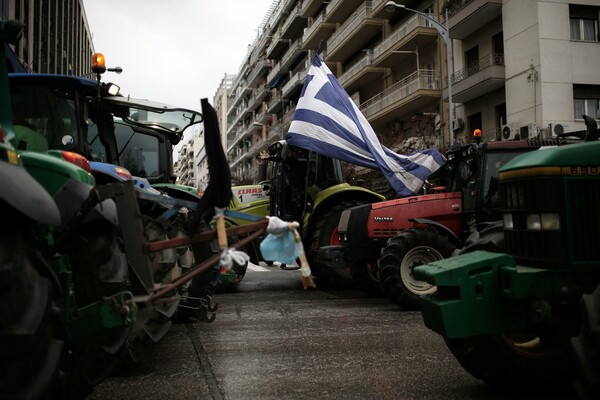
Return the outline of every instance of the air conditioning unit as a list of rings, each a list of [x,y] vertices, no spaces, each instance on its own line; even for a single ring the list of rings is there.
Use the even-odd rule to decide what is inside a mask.
[[[454,120],[454,129],[455,131],[464,130],[465,124],[463,119],[462,118],[458,118]]]
[[[565,133],[569,131],[569,125],[565,124],[557,123],[550,123],[548,133],[549,133],[549,137],[557,136],[561,134]]]
[[[512,124],[506,124],[501,127],[501,130],[502,140],[512,140],[516,138],[519,134],[519,130],[517,126],[516,125],[511,123]]]
[[[527,129],[526,136],[523,131],[523,129],[521,135],[521,139],[529,139],[537,137],[539,133],[539,129],[536,123],[531,123],[527,125]]]

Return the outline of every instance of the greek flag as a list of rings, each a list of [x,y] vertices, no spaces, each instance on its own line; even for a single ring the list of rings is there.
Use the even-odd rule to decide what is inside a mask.
[[[360,166],[381,170],[396,192],[402,196],[412,195],[420,189],[425,179],[445,163],[445,158],[439,151],[428,149],[406,155],[400,155],[381,145],[375,133],[369,123],[317,53],[305,81],[287,137],[287,143]]]

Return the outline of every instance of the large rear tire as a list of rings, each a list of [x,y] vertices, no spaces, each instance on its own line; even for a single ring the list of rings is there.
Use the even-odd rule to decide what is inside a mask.
[[[164,296],[164,301],[155,301],[150,305],[139,309],[138,317],[134,324],[128,340],[127,349],[122,360],[125,365],[138,361],[143,358],[149,347],[160,341],[168,332],[172,324],[171,318],[176,314],[181,298],[179,293],[176,289]],[[188,252],[191,249],[187,247],[178,249],[172,248],[150,253],[149,258],[151,265],[155,284],[167,284],[181,276],[182,272],[180,261],[189,258]],[[160,223],[148,218],[144,224],[144,233],[146,241],[150,243],[155,241],[171,239],[180,236],[183,228],[176,220],[170,228]]]
[[[22,222],[5,213],[0,231],[0,399],[13,399],[60,398],[64,396],[63,368],[65,364],[67,351],[67,332],[63,309],[58,306],[60,289],[55,280],[48,277],[49,268],[38,252],[26,244],[21,229]]]
[[[73,235],[73,239],[69,259],[72,271],[75,297],[78,306],[82,307],[122,291],[127,291],[131,290],[128,279],[128,269],[127,260],[117,232],[111,224],[106,221],[99,221],[83,225],[77,235]],[[83,397],[90,393],[94,387],[114,371],[120,356],[125,351],[128,337],[131,331],[130,325],[116,328],[104,329],[73,341],[72,352],[73,365],[69,375],[69,397]]]
[[[419,296],[433,293],[438,289],[429,283],[415,279],[412,270],[417,266],[450,257],[455,248],[446,237],[434,230],[414,228],[402,231],[388,241],[386,245],[382,250],[380,258],[378,262],[380,283],[384,293],[394,303],[406,310],[420,310]]]
[[[575,386],[579,396],[582,399],[596,399],[600,398],[600,283],[592,294],[583,295],[580,304],[582,319],[582,324],[580,333],[572,339],[572,345],[581,371],[581,375]]]
[[[365,201],[355,200],[339,202],[319,215],[314,217],[316,220],[311,230],[308,235],[308,243],[304,242],[307,249],[307,258],[312,270],[312,274],[316,279],[316,284],[318,288],[342,288],[348,286],[349,281],[347,281],[339,274],[329,269],[326,265],[322,265],[314,261],[316,259],[315,254],[320,247],[339,244],[338,231],[339,220],[342,212],[349,208],[367,203]],[[350,279],[350,272],[348,269],[347,274]]]
[[[527,393],[546,394],[571,388],[576,375],[571,352],[570,335],[563,325],[549,323],[533,325],[521,331],[452,339],[444,338],[448,347],[465,370],[475,377],[483,380],[492,387],[504,392],[521,395]],[[484,250],[502,253],[505,248],[501,222],[473,235],[467,241],[467,245],[457,253],[463,254],[478,250]]]
[[[569,336],[562,333],[550,326],[534,326],[522,332],[509,332],[501,334],[485,335],[455,339],[445,339],[447,346],[465,370],[475,377],[481,379],[491,386],[498,390],[512,394],[534,393],[545,394],[569,389],[576,376],[576,371],[573,367]]]

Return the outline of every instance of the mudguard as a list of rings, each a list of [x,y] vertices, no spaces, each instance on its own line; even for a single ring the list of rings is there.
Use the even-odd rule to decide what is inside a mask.
[[[18,159],[16,153],[10,149],[0,148],[0,152],[2,155],[2,161],[0,161],[0,182],[2,182],[2,190],[0,190],[0,198],[6,202],[21,213],[38,222],[53,226],[59,226],[61,222],[61,218],[59,210],[55,202],[45,189],[18,163]],[[9,163],[8,157],[14,158],[14,163]],[[8,156],[12,151],[12,157]]]
[[[55,195],[54,199],[59,208],[62,221],[62,226],[66,225],[81,208],[84,201],[90,197],[90,194],[94,188],[91,186],[71,179],[66,182]],[[83,220],[84,223],[103,219],[107,220],[112,224],[117,226],[119,222],[115,202],[111,199],[106,199],[93,207]]]

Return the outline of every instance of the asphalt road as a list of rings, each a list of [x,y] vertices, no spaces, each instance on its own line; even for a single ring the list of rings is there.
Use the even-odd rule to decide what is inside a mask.
[[[219,306],[216,320],[210,324],[202,323],[173,325],[167,336],[150,350],[146,358],[128,370],[107,379],[96,388],[90,399],[389,399],[502,399],[515,398],[499,395],[464,371],[448,350],[440,336],[424,326],[419,312],[403,312],[386,299],[369,298],[358,290],[329,291],[303,290],[298,271],[284,271],[276,267],[251,266],[243,282],[235,293],[215,295]],[[575,396],[562,396],[555,399],[567,399]]]

